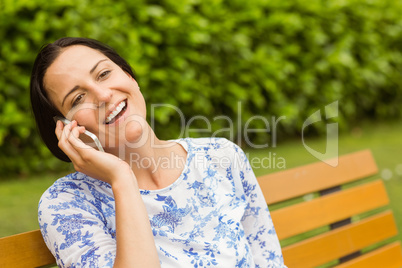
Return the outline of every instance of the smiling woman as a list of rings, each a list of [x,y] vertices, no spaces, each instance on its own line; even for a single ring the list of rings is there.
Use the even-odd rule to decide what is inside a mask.
[[[35,62],[31,79],[31,101],[35,117],[41,136],[54,155],[64,161],[71,161],[77,171],[57,180],[43,195],[39,204],[39,223],[45,242],[61,267],[195,267],[204,266],[227,267],[284,267],[280,246],[269,213],[268,208],[246,156],[238,146],[225,139],[216,138],[186,139],[165,141],[157,138],[146,120],[146,106],[137,82],[128,63],[109,47],[97,41],[84,38],[62,38],[44,47],[40,52]],[[87,130],[97,135],[106,152],[97,151],[83,142],[82,135]],[[53,125],[53,116],[61,116],[73,121],[65,126],[60,121]],[[229,161],[220,161],[223,157]]]
[[[119,66],[98,51],[82,45],[76,45],[65,48],[49,67],[45,74],[43,81],[49,98],[56,108],[69,120],[76,120],[78,124],[84,126],[89,131],[96,134],[108,152],[116,151],[122,145],[120,141],[129,142],[136,142],[148,129],[145,123],[146,112],[145,101],[134,78],[128,73],[123,71]],[[136,135],[129,135],[125,133],[135,133]]]

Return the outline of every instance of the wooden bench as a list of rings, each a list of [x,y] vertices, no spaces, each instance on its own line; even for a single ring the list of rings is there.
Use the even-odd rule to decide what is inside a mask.
[[[378,170],[370,150],[366,150],[339,157],[339,163],[335,168],[323,162],[319,162],[259,177],[258,180],[268,204],[273,207],[281,205],[273,205],[282,202],[282,207],[271,211],[272,219],[281,243],[296,235],[299,240],[303,233],[310,231],[309,238],[287,245],[282,248],[285,264],[290,268],[316,267],[329,263],[330,267],[347,268],[369,268],[402,267],[402,254],[400,242],[393,242],[386,244],[391,238],[396,236],[398,232],[392,212],[388,210],[378,212],[378,208],[386,206],[389,201],[382,179],[364,181],[356,186],[348,187],[341,187],[341,185],[366,178],[376,174]],[[363,253],[369,247],[380,242],[385,245]],[[373,214],[360,220],[361,214],[369,211]],[[303,198],[296,198],[310,194],[310,200],[303,202]],[[286,200],[293,200],[295,204],[286,206]],[[312,230],[316,230],[319,234],[314,236]],[[312,198],[312,192],[317,198]]]
[[[32,231],[10,236],[2,238],[0,238],[0,268],[25,268],[38,267],[55,264],[56,266],[56,262],[52,254],[51,254],[43,240],[40,230]]]
[[[317,192],[320,196],[304,202],[300,202],[271,211],[271,215],[274,222],[279,239],[283,241],[312,230],[325,226],[330,230],[283,247],[283,253],[286,265],[290,268],[316,267],[335,260],[340,260],[336,267],[341,268],[369,268],[402,267],[402,254],[400,242],[392,242],[362,254],[361,250],[397,235],[398,231],[391,211],[387,210],[357,221],[349,219],[362,213],[386,206],[389,202],[385,188],[381,179],[364,183],[357,186],[341,189],[340,185],[365,178],[376,174],[378,170],[370,151],[367,150],[339,157],[339,165],[335,168],[321,162],[262,176],[258,178],[261,187],[269,205],[280,203],[287,200],[297,200],[297,197]],[[0,238],[0,268],[37,267],[54,264],[55,260],[43,241],[39,230]]]

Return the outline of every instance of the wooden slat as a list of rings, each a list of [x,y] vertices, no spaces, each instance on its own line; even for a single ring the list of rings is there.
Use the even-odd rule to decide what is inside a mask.
[[[363,220],[331,231],[286,247],[282,250],[285,263],[289,268],[298,267],[296,268],[313,267],[320,265],[349,254],[375,243],[396,235],[397,231],[391,210]]]
[[[386,205],[389,201],[383,182],[380,180],[379,180],[342,191],[327,195],[305,202],[273,211],[271,213],[272,218],[279,239],[283,239],[326,225],[348,218],[354,215]]]
[[[329,188],[376,174],[378,169],[371,153],[368,149],[339,157],[339,166],[333,167],[323,162],[319,162],[267,175],[261,176],[257,179],[264,194],[267,203],[270,204],[296,197],[309,193]]]
[[[387,245],[375,250],[343,264],[336,266],[336,268],[369,268],[371,267],[376,268],[381,267],[394,268],[398,268],[402,267],[402,253],[401,246],[400,242],[394,242],[394,243]]]
[[[42,266],[55,263],[55,259],[48,249],[46,245],[43,240],[42,236],[39,230],[38,230],[28,232],[11,236],[0,238],[0,267],[5,268],[18,268],[35,267]]]

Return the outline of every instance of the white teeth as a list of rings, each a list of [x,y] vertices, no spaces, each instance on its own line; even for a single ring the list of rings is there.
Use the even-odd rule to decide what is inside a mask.
[[[126,105],[126,102],[124,101],[122,102],[116,107],[114,111],[113,110],[107,118],[105,122],[106,123],[108,123],[113,120],[115,116],[119,114]]]

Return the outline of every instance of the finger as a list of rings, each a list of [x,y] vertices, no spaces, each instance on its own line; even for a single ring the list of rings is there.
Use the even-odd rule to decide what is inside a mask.
[[[79,135],[85,132],[85,127],[76,125],[77,124],[72,124],[74,125],[71,125],[70,137],[71,135],[77,138],[79,138]]]
[[[85,132],[85,128],[81,126],[76,126],[72,125],[73,128],[72,129],[69,136],[68,140],[71,144],[77,151],[77,152],[81,154],[84,153],[80,150],[83,149],[93,149],[92,147],[86,144],[79,138],[80,134],[82,134]]]
[[[70,158],[70,160],[74,162],[74,159],[78,159],[80,158],[78,153],[71,144],[68,139],[71,134],[71,131],[72,123],[65,125],[64,127],[62,126],[61,125],[62,129],[57,129],[57,131],[59,135],[59,141],[58,145],[61,150]]]
[[[56,123],[55,133],[57,138],[58,138],[59,141],[62,134],[64,126],[64,125],[59,119]]]
[[[72,123],[68,123],[70,124],[65,125],[62,130],[62,132],[60,136],[59,140],[61,143],[65,143],[69,136],[71,132],[71,127]]]

